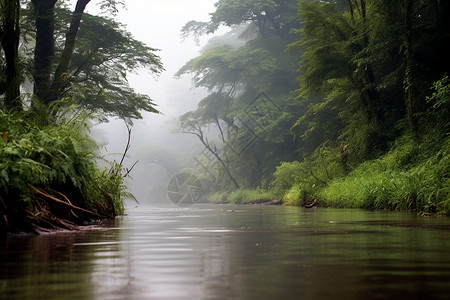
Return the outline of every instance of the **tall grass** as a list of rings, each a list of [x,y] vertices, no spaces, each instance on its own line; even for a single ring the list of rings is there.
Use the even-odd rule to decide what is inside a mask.
[[[349,207],[375,209],[398,209],[450,214],[450,122],[448,117],[450,110],[450,79],[445,75],[442,80],[435,83],[432,88],[432,94],[427,100],[430,108],[420,116],[420,131],[418,135],[413,136],[407,131],[392,144],[387,153],[361,156],[363,152],[354,151],[355,145],[351,147],[344,141],[339,145],[328,142],[316,149],[313,155],[303,162],[294,161],[281,163],[274,174],[275,179],[272,184],[273,191],[282,197],[285,203],[293,205],[303,204],[307,200],[317,197],[322,205],[341,207]]]
[[[429,211],[434,207],[443,213],[448,213],[450,206],[450,138],[446,138],[441,144],[440,150],[427,157],[426,143],[417,143],[413,141],[398,146],[377,160],[369,161],[360,165],[346,177],[331,181],[327,186],[317,194],[328,206],[347,207],[378,208]]]

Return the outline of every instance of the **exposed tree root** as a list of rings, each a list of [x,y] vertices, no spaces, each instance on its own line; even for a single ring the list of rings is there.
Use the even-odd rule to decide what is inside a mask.
[[[313,202],[307,205],[305,205],[306,208],[310,208],[314,207],[318,205],[318,203],[317,199],[314,199]]]
[[[75,230],[88,220],[97,219],[95,220],[110,218],[111,216],[106,214],[104,215],[82,208],[72,204],[68,197],[58,191],[52,190],[48,192],[42,189],[29,184],[28,183],[29,188],[35,193],[32,210],[27,210],[25,218],[28,223],[31,230],[38,234],[62,229],[69,230]]]
[[[67,202],[65,202],[52,196],[45,192],[43,190],[33,186],[30,184],[27,185],[39,194],[47,198],[48,199],[56,202],[70,207],[77,210],[90,214],[94,216],[102,218],[105,217],[98,214],[89,210],[84,209],[71,204],[67,197],[63,195],[63,198],[65,198]],[[59,193],[57,193],[61,195],[63,194]]]

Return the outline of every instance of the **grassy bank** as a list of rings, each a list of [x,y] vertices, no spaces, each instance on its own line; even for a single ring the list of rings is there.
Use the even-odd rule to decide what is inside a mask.
[[[126,194],[121,167],[116,164],[112,164],[111,169],[103,170],[98,169],[96,162],[98,158],[96,154],[97,148],[96,144],[87,134],[88,127],[82,120],[69,123],[63,122],[59,124],[45,125],[39,125],[29,113],[9,114],[0,111],[0,130],[2,134],[0,141],[0,234],[23,231],[28,232],[37,232],[62,228],[72,229],[91,220],[113,217],[124,212],[122,197]]]
[[[239,189],[232,192],[218,192],[207,195],[206,198],[207,201],[213,203],[225,203],[242,204],[259,203],[268,202],[277,199],[273,192],[269,191],[265,191],[261,189]]]
[[[450,207],[450,138],[446,138],[440,145],[435,143],[431,144],[424,141],[420,143],[412,142],[401,143],[385,155],[376,160],[368,161],[360,165],[347,176],[333,180],[316,194],[326,206],[346,207],[379,208],[410,210],[429,212],[439,212],[448,214]]]
[[[427,111],[417,116],[418,120],[416,133],[407,129],[406,120],[398,121],[398,127],[392,133],[376,132],[366,124],[360,124],[358,130],[350,131],[336,140],[329,140],[317,146],[313,152],[305,156],[302,161],[281,162],[277,167],[268,190],[238,190],[231,193],[219,193],[212,196],[211,200],[215,202],[250,203],[256,199],[270,198],[282,200],[285,205],[304,205],[315,201],[323,206],[375,209],[410,210],[426,213],[450,214],[450,118],[450,79],[446,76],[432,85],[430,96],[426,97]]]
[[[208,201],[215,203],[234,203],[238,204],[255,203],[262,200],[282,200],[285,205],[301,206],[312,202],[315,198],[321,206],[353,208],[403,210],[411,210],[421,212],[446,214],[450,213],[450,137],[442,139],[436,137],[429,139],[423,139],[419,142],[407,135],[398,140],[389,152],[376,159],[366,161],[352,170],[347,175],[342,175],[342,167],[335,163],[290,162],[281,164],[274,175],[275,179],[269,191],[258,189],[241,189],[230,192],[215,193],[207,197]]]

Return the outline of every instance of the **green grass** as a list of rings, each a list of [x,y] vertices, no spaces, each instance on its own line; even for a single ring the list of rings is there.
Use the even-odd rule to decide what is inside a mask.
[[[367,161],[357,166],[347,176],[333,174],[333,164],[314,164],[318,166],[331,166],[328,171],[318,170],[309,166],[315,166],[310,163],[286,162],[281,164],[275,173],[275,180],[270,191],[266,191],[259,189],[239,189],[232,192],[220,192],[208,196],[208,201],[215,203],[251,203],[263,199],[282,199],[285,205],[299,206],[313,199],[318,199],[321,205],[326,206],[350,208],[408,210],[426,212],[438,212],[445,214],[450,213],[450,137],[443,139],[438,136],[426,135],[419,142],[409,136],[405,136],[399,139],[389,152],[376,159]],[[322,174],[320,178],[326,178],[327,182],[323,183],[316,174]]]
[[[261,189],[238,189],[232,192],[217,192],[206,196],[208,202],[215,203],[226,203],[241,204],[245,204],[257,202],[262,201],[269,201],[277,199],[273,192],[265,191]]]
[[[282,199],[283,199],[283,203],[286,205],[295,206],[299,206],[303,204],[305,199],[305,193],[302,189],[301,185],[297,184],[294,184],[284,195]]]
[[[419,143],[412,141],[398,145],[387,154],[376,160],[365,162],[359,166],[346,177],[334,180],[318,192],[318,196],[327,206],[344,207],[356,207],[374,209],[394,209],[423,211],[427,212],[432,207],[436,207],[443,213],[449,212],[450,198],[450,139],[448,138],[441,143],[438,151],[433,153],[433,149],[427,150],[428,146],[426,142]]]

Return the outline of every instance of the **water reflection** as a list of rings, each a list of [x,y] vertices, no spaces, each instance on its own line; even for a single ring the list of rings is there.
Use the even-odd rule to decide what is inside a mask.
[[[446,299],[450,288],[450,258],[448,254],[450,243],[450,222],[448,218],[422,218],[413,214],[354,210],[318,209],[310,210],[293,207],[242,206],[195,206],[186,209],[141,207],[131,209],[126,216],[94,229],[73,233],[62,233],[30,238],[9,238],[0,242],[0,298],[7,299],[272,299]]]

